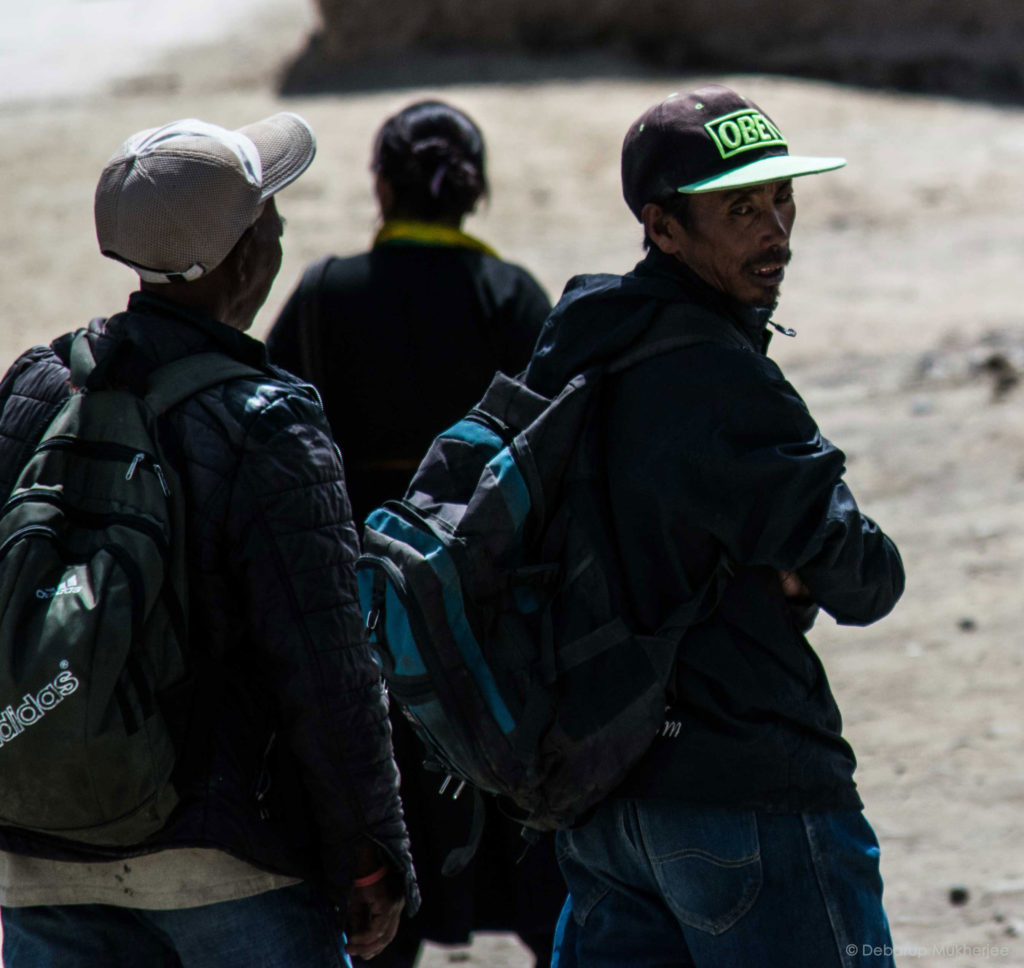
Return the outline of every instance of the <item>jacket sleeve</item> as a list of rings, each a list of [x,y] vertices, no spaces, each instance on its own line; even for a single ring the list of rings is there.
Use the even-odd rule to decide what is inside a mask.
[[[821,435],[805,404],[771,361],[750,352],[708,346],[701,378],[702,407],[689,400],[681,452],[686,454],[679,478],[684,500],[737,563],[798,572],[818,604],[842,624],[868,624],[889,613],[902,593],[904,585],[903,565],[895,545],[870,518],[861,513],[843,478],[845,455]]]
[[[253,634],[252,651],[265,666],[266,680],[277,703],[283,735],[299,764],[316,820],[328,887],[336,901],[343,901],[352,885],[354,843],[361,835],[375,841],[404,875],[410,913],[419,905],[400,800],[382,680],[364,635],[354,573],[358,545],[345,488],[341,459],[317,403],[294,391],[266,402],[267,389],[260,389],[265,405],[246,433],[230,506],[239,510],[229,525],[231,546],[236,550]]]
[[[21,355],[10,367],[0,382],[0,503],[7,498],[16,481],[17,476],[57,410],[70,393],[67,367],[49,346],[36,346]]]

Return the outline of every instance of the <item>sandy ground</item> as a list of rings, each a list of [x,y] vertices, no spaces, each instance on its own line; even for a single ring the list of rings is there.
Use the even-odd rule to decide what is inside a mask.
[[[872,629],[839,629],[825,619],[814,632],[860,759],[859,784],[881,841],[887,901],[900,964],[922,968],[1024,966],[1024,769],[1021,764],[1022,613],[1020,591],[1024,550],[1024,391],[1010,384],[1024,361],[1024,326],[1019,287],[1024,260],[1024,112],[956,101],[905,97],[779,78],[725,78],[763,104],[800,153],[846,155],[845,171],[798,182],[799,216],[779,320],[799,330],[798,339],[777,338],[773,354],[804,394],[822,427],[849,455],[848,479],[863,505],[901,545],[908,572],[907,595],[892,616]],[[97,255],[90,202],[97,174],[120,140],[137,129],[191,115],[235,127],[282,108],[302,112],[319,132],[319,157],[305,177],[280,197],[288,223],[284,269],[253,332],[263,334],[306,263],[327,251],[349,254],[366,246],[375,225],[367,168],[371,135],[384,115],[423,94],[440,95],[468,109],[485,128],[491,153],[492,201],[468,226],[507,257],[531,267],[554,295],[576,271],[624,271],[640,257],[639,231],[618,195],[618,151],[630,120],[665,93],[708,78],[610,78],[450,87],[281,100],[273,92],[275,71],[301,44],[312,17],[304,0],[274,0],[229,33],[186,49],[152,53],[141,67],[110,58],[121,36],[92,27],[87,58],[96,66],[87,90],[80,71],[50,89],[45,58],[0,47],[0,84],[17,74],[0,105],[0,366],[25,347],[121,307],[135,277]],[[513,939],[481,938],[456,957],[465,964],[520,968],[530,961]],[[448,964],[449,953],[433,947],[421,961],[424,968]],[[951,904],[954,887],[964,888],[967,903]]]

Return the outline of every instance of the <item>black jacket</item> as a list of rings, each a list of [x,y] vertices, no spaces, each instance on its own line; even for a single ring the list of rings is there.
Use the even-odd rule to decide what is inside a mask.
[[[706,342],[656,356],[611,379],[605,409],[609,503],[629,611],[642,630],[656,630],[679,604],[701,601],[702,619],[688,629],[678,650],[674,701],[665,730],[619,791],[622,795],[669,796],[690,802],[786,810],[858,808],[853,753],[841,735],[841,719],[820,661],[803,634],[803,612],[783,597],[778,571],[796,571],[811,591],[814,602],[844,624],[869,624],[889,612],[903,591],[903,569],[896,547],[858,507],[843,480],[845,456],[822,436],[802,400],[766,354],[769,312],[740,305],[703,282],[686,267],[655,249],[627,276],[586,276],[573,279],[546,324],[526,376],[530,386],[549,396],[588,365],[621,351],[666,305],[710,311],[742,338],[738,342]],[[731,570],[723,590],[715,579]]]
[[[190,650],[201,680],[173,779],[182,800],[164,829],[125,855],[184,845],[220,848],[261,867],[323,883],[336,903],[343,904],[353,877],[353,846],[360,835],[376,841],[404,873],[410,909],[417,907],[417,895],[398,795],[385,702],[378,673],[363,634],[353,568],[358,548],[339,457],[314,390],[267,364],[263,345],[242,333],[148,293],[134,293],[127,312],[89,325],[94,354],[112,383],[142,389],[148,372],[158,365],[198,352],[217,350],[268,373],[266,379],[236,379],[192,397],[168,413],[164,430],[168,448],[186,488]],[[0,385],[0,488],[6,496],[36,439],[67,392],[68,337],[19,357]],[[0,827],[0,849],[76,860],[94,855]]]
[[[349,490],[357,523],[386,498],[401,497],[413,472],[435,436],[458,419],[482,396],[496,368],[516,373],[526,362],[551,303],[528,271],[488,254],[460,247],[392,242],[376,246],[368,253],[316,263],[284,307],[266,341],[273,361],[309,380],[320,390],[334,435],[342,447],[349,472]]]

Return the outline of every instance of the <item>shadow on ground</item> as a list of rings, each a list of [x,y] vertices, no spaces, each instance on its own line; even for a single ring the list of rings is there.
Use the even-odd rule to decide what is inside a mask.
[[[715,55],[680,42],[613,42],[589,45],[559,46],[547,41],[500,47],[428,46],[344,60],[330,54],[322,33],[313,33],[303,50],[282,68],[278,92],[284,96],[369,92],[461,84],[507,84],[602,78],[643,79],[699,74],[750,73],[781,74],[899,92],[952,97],[998,104],[1024,105],[1024,58],[978,57],[966,46],[959,52],[956,44],[922,45],[912,52],[900,46],[826,43],[782,48],[759,60]]]
[[[321,35],[314,35],[302,52],[285,66],[278,91],[285,96],[304,96],[312,94],[357,93],[464,84],[507,84],[604,78],[649,79],[669,75],[668,68],[650,64],[623,51],[609,48],[595,48],[563,54],[502,49],[487,50],[462,48],[431,49],[383,54],[342,63],[327,56]]]

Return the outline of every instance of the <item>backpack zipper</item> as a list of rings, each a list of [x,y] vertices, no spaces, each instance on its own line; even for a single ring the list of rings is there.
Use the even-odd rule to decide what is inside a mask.
[[[161,490],[165,497],[170,497],[171,493],[162,469],[153,457],[143,452],[138,452],[134,456],[128,470],[125,475],[125,480],[131,480],[133,477],[137,468],[147,460],[158,480]]]
[[[105,526],[105,522],[121,523],[143,533],[155,542],[163,555],[168,554],[168,543],[160,529],[150,520],[139,515],[112,512],[104,514],[85,511],[67,503],[59,496],[34,489],[29,491],[25,491],[9,499],[0,511],[0,519],[13,508],[27,501],[41,501],[52,505],[68,518],[84,522],[93,522],[85,526],[99,529]],[[47,527],[42,525],[29,525],[28,527]],[[11,539],[13,534],[4,544]]]
[[[0,559],[4,556],[11,545],[30,534],[34,533],[45,534],[50,537],[56,538],[56,531],[51,527],[39,523],[26,525],[18,529],[6,538],[0,546]]]
[[[446,791],[452,780],[457,778],[454,775],[449,773],[442,782],[437,792],[439,796],[443,795]],[[467,784],[467,780],[460,778],[457,786],[451,796],[451,800],[457,800],[460,796]]]
[[[494,432],[501,440],[504,445],[508,446],[517,435],[511,428],[492,415],[475,407],[467,413],[466,418],[475,422]]]
[[[90,441],[68,435],[56,435],[39,444],[36,451],[57,450],[75,450],[96,458],[115,461],[127,461],[129,465],[124,480],[132,480],[139,466],[149,466],[155,475],[165,497],[170,497],[171,493],[166,477],[161,466],[153,455],[138,451],[128,446],[109,441]]]
[[[406,523],[427,534],[436,541],[445,542],[439,530],[413,507],[400,500],[388,499],[380,507],[389,511]],[[441,519],[438,523],[444,528],[449,537],[454,536],[454,529]]]

